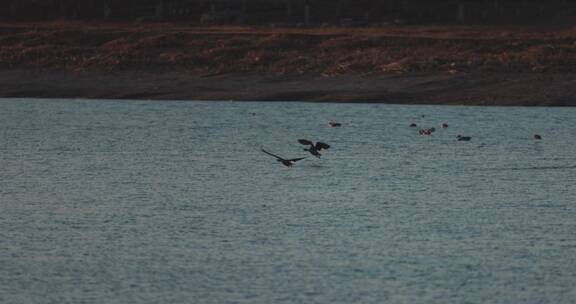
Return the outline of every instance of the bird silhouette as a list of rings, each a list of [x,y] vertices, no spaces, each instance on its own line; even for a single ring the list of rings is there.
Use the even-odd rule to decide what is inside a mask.
[[[538,134],[534,134],[533,138],[537,140],[541,140],[542,138],[542,136]]]
[[[294,163],[298,161],[306,158],[306,157],[287,159],[286,159],[274,154],[267,151],[262,148],[261,147],[261,151],[271,156],[275,157],[277,161],[288,167],[290,167],[294,165]]]
[[[342,125],[343,124],[333,121],[331,121],[328,123],[330,127],[341,127]]]
[[[330,148],[330,145],[327,144],[322,142],[317,142],[315,143],[309,140],[305,139],[298,139],[298,142],[302,144],[303,145],[308,145],[309,147],[310,148],[305,148],[304,151],[307,151],[318,158],[322,157],[320,156],[322,155],[318,152],[320,151],[324,149],[324,150]]]
[[[458,135],[457,138],[458,141],[470,141],[471,139],[471,137],[469,136],[464,136]]]

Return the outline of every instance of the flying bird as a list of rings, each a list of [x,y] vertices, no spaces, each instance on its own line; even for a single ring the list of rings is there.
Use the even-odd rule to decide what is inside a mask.
[[[322,157],[320,156],[322,155],[318,152],[320,151],[324,149],[324,150],[330,148],[330,145],[327,144],[322,142],[316,142],[316,144],[313,142],[309,140],[305,139],[298,139],[298,142],[303,145],[309,145],[309,148],[305,148],[304,151],[307,151],[318,158]]]
[[[261,148],[261,151],[271,156],[275,157],[277,161],[288,167],[290,167],[294,165],[294,163],[298,161],[306,158],[307,157],[289,159],[285,159],[281,157],[271,153]]]

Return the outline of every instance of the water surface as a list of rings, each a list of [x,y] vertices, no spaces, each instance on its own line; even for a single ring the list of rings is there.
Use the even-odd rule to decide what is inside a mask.
[[[518,108],[289,103],[3,99],[0,105],[0,303],[572,303],[576,297],[576,140],[576,108]],[[333,146],[319,160],[311,156],[288,169],[260,151],[261,147],[286,157],[307,156],[297,141],[300,137],[323,141]],[[432,136],[419,136],[412,123],[438,129]],[[472,136],[471,142],[456,142],[457,134]],[[341,128],[328,128],[330,119],[343,123]],[[544,137],[540,142],[531,138],[536,132]],[[450,125],[446,130],[438,127],[443,121]]]

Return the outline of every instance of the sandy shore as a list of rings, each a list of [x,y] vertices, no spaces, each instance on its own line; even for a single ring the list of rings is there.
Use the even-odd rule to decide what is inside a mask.
[[[415,104],[504,105],[545,106],[576,106],[576,31],[571,28],[556,29],[463,27],[402,27],[386,29],[287,29],[203,28],[171,24],[136,25],[132,24],[90,24],[84,23],[0,24],[0,97],[151,99],[346,102],[373,102]]]

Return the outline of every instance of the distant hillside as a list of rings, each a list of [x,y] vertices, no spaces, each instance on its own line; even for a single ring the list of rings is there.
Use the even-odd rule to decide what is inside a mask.
[[[285,28],[215,27],[199,27],[157,22],[154,26],[136,24],[63,22],[0,24],[0,68],[10,68],[89,71],[140,70],[179,70],[202,73],[228,73],[259,72],[277,74],[299,74],[308,73],[320,75],[425,72],[459,73],[472,71],[545,73],[554,72],[576,72],[576,31],[572,28],[544,30],[540,27],[490,26],[415,26],[357,29],[335,27],[302,29]]]
[[[221,100],[272,100],[351,101],[493,105],[575,105],[576,87],[576,26],[551,27],[518,25],[428,25],[392,26],[373,28],[317,27],[306,28],[255,26],[201,26],[170,22],[148,24],[119,22],[86,22],[55,21],[51,22],[0,22],[0,97],[65,97]]]

